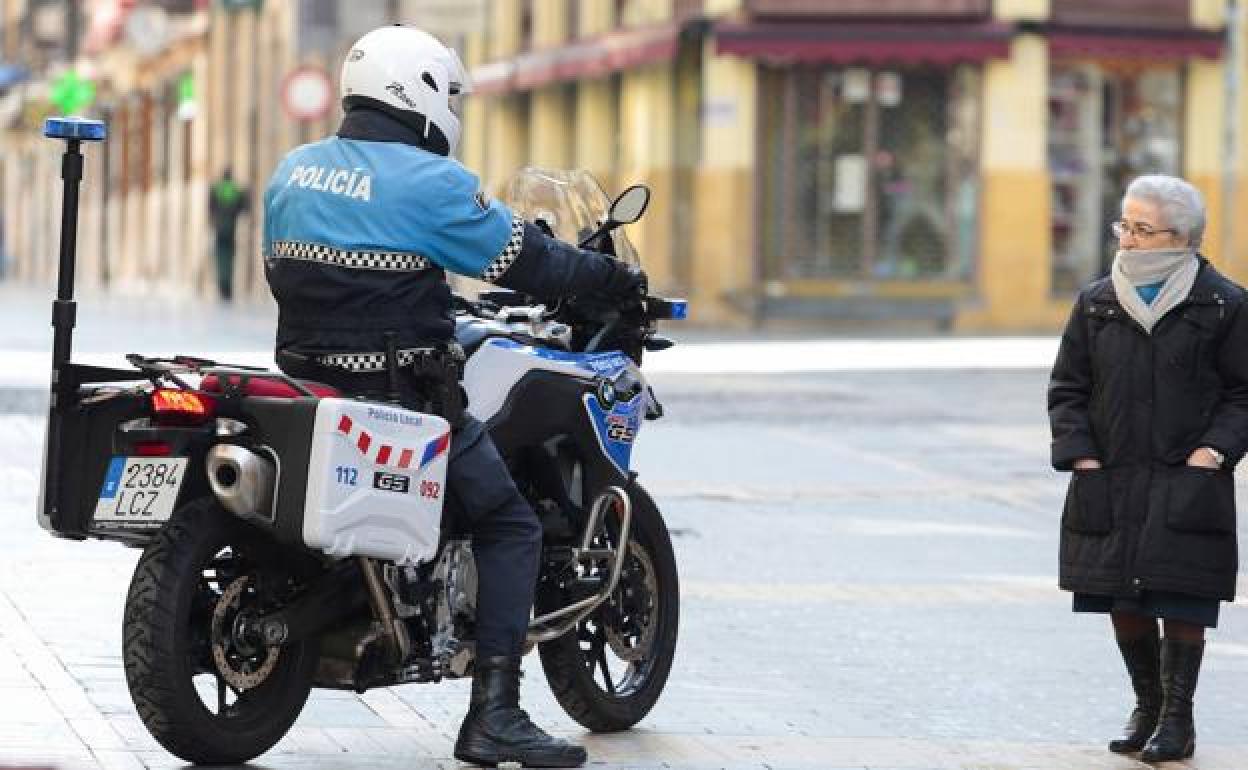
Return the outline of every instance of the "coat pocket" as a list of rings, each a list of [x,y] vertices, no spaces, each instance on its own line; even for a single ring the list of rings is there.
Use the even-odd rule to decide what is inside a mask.
[[[1063,513],[1062,522],[1064,527],[1073,532],[1092,535],[1106,535],[1113,529],[1112,503],[1109,473],[1105,469],[1073,470]]]
[[[1225,471],[1187,466],[1173,468],[1167,483],[1165,512],[1167,526],[1176,531],[1215,534],[1234,534],[1236,519],[1233,476]]]

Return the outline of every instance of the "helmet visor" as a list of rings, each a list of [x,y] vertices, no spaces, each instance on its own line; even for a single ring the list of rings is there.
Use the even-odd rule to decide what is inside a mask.
[[[447,63],[448,75],[448,106],[452,114],[461,118],[463,114],[463,105],[466,95],[471,92],[471,83],[470,78],[460,58],[454,49],[447,47],[448,59]]]
[[[471,93],[472,89],[471,79],[458,54],[453,48],[447,47],[448,59],[447,63],[449,90],[452,95],[460,94],[461,95]]]

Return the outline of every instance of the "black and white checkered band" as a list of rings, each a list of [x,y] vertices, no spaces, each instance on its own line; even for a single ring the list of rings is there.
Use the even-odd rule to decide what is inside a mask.
[[[339,368],[354,372],[369,372],[384,371],[386,367],[386,355],[383,351],[375,353],[348,353],[317,356],[316,361],[323,366]],[[396,350],[397,363],[399,367],[410,367],[418,354],[434,350],[431,348],[413,348]]]
[[[419,255],[400,252],[366,251],[345,250],[314,243],[291,241],[275,241],[272,245],[273,257],[321,262],[348,268],[396,271],[418,271],[430,269],[432,265],[428,259]]]
[[[481,274],[481,279],[487,282],[494,283],[505,274],[518,257],[521,251],[524,231],[524,220],[519,217],[513,216],[510,238],[496,258],[485,267]]]

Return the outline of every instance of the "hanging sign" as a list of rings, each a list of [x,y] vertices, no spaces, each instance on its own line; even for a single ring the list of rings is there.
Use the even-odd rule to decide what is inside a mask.
[[[314,121],[323,118],[330,110],[334,93],[333,85],[327,73],[322,68],[306,65],[296,69],[286,76],[282,84],[281,93],[283,108],[291,119],[302,122]]]

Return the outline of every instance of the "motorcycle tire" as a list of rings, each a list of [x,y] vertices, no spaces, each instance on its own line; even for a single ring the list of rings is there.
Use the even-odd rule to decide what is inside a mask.
[[[595,732],[614,732],[631,728],[650,712],[666,684],[675,655],[679,618],[679,587],[677,570],[669,533],[657,507],[641,486],[631,487],[632,517],[629,557],[613,598],[562,637],[538,645],[541,663],[550,688],[565,712],[581,725]],[[539,611],[546,612],[567,604],[570,598],[562,588],[544,582],[538,593]],[[632,661],[616,657],[617,678],[607,657],[621,651]],[[644,655],[641,647],[629,645],[639,637],[645,640]],[[620,613],[621,603],[633,603],[630,611]],[[634,623],[629,631],[618,626],[621,622]],[[639,618],[646,619],[640,632],[635,625]],[[631,587],[631,598],[624,598]]]
[[[277,579],[288,585],[294,580],[291,566],[300,562],[260,533],[224,511],[213,498],[203,498],[180,507],[138,560],[126,600],[123,634],[123,658],[128,687],[140,718],[156,740],[171,753],[194,764],[238,764],[252,759],[272,748],[288,731],[307,701],[319,655],[315,641],[292,642],[280,647],[254,647],[248,654],[236,645],[226,651],[222,627],[237,628],[243,606],[259,601],[257,592],[247,593],[248,582]],[[216,713],[212,708],[206,677],[215,679]],[[222,660],[235,680],[230,682],[217,661]],[[236,606],[240,608],[231,618],[227,614]],[[257,670],[265,675],[256,683]]]

